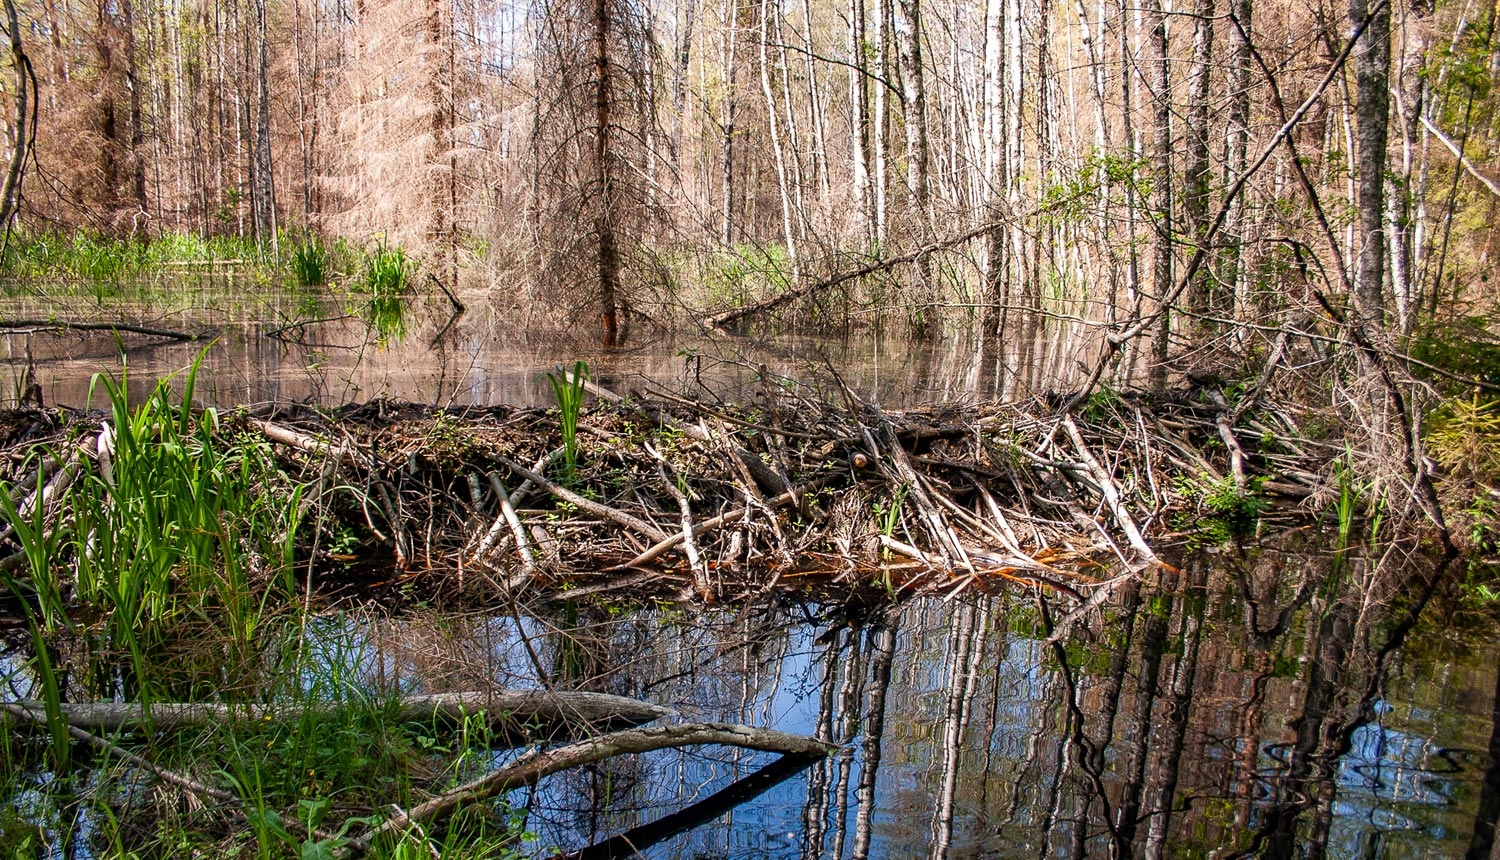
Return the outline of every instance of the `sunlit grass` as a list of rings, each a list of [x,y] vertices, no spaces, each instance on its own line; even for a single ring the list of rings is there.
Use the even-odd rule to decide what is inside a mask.
[[[19,237],[12,241],[0,266],[0,272],[11,278],[24,279],[70,280],[94,283],[109,283],[153,273],[178,265],[214,262],[273,267],[276,261],[267,259],[251,240],[233,236],[205,237],[186,233],[167,234],[150,240],[110,238],[86,231],[77,231],[68,234],[48,233]]]
[[[402,249],[389,247],[380,242],[367,254],[352,284],[352,291],[363,298],[361,314],[382,341],[404,337],[406,328],[406,314],[411,296],[416,264]]]

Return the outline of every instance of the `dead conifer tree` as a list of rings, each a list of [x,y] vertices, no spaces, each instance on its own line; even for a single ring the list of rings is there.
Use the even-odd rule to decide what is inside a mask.
[[[645,11],[630,0],[550,0],[541,7],[537,88],[543,92],[534,128],[541,238],[549,253],[539,270],[539,287],[554,299],[597,308],[605,345],[613,345],[619,334],[619,314],[627,304],[624,276],[625,262],[650,221],[645,145],[656,119],[646,79],[654,46]]]

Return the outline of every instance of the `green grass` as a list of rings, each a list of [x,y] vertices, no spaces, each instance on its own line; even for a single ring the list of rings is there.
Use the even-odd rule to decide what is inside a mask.
[[[411,296],[416,267],[416,263],[399,248],[392,248],[380,243],[366,255],[352,284],[352,291],[363,298],[362,315],[383,341],[394,338],[399,339],[405,335],[406,312]]]
[[[570,379],[564,374],[547,374],[557,402],[560,414],[559,423],[562,437],[566,476],[570,481],[575,477],[578,460],[577,427],[589,374],[587,362],[579,360],[575,365]]]
[[[69,234],[47,233],[22,237],[12,242],[0,264],[0,273],[12,278],[27,280],[48,279],[107,284],[158,272],[169,266],[216,261],[244,261],[273,268],[275,261],[266,260],[251,240],[234,237],[202,237],[195,234],[168,234],[148,241],[110,238],[84,231]]]
[[[171,645],[185,629],[203,633],[203,621],[237,654],[250,651],[264,620],[289,605],[302,488],[278,469],[266,442],[257,436],[228,436],[215,411],[189,409],[197,365],[184,375],[184,394],[175,397],[171,379],[161,381],[142,405],[131,404],[124,382],[97,376],[90,396],[102,389],[108,410],[107,456],[78,458],[76,477],[55,508],[67,514],[48,524],[39,512],[24,517],[11,502],[12,488],[0,483],[0,506],[25,551],[27,577],[4,583],[35,607],[39,626],[48,633],[80,626],[104,630],[108,653],[127,657],[125,664],[98,668],[95,674],[121,683],[124,694],[149,700],[154,686],[152,655]]]
[[[325,285],[332,273],[332,257],[328,248],[315,238],[311,238],[293,247],[288,257],[287,264],[295,285],[302,288]]]

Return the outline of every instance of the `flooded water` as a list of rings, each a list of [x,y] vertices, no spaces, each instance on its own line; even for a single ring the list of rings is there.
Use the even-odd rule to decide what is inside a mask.
[[[1127,588],[1102,618],[1078,625],[1054,644],[1046,636],[1054,612],[1022,590],[956,601],[924,599],[898,607],[819,607],[790,600],[711,612],[605,606],[529,617],[519,627],[511,617],[326,619],[319,636],[374,687],[437,691],[489,684],[535,685],[537,675],[517,630],[523,630],[555,683],[630,695],[678,709],[681,719],[750,723],[825,738],[842,745],[839,753],[727,810],[704,800],[770,763],[773,756],[710,748],[655,753],[544,781],[527,797],[513,796],[544,845],[571,851],[626,831],[642,855],[655,858],[1284,857],[1387,858],[1485,856],[1500,801],[1500,785],[1484,781],[1500,731],[1495,626],[1479,618],[1460,634],[1446,610],[1431,606],[1409,625],[1422,593],[1381,608],[1362,599],[1357,571],[1341,586],[1330,558],[1264,549],[1197,555],[1168,588]],[[687,808],[692,829],[661,839],[644,825]]]
[[[294,646],[355,687],[382,694],[556,685],[624,694],[677,709],[677,719],[744,723],[819,737],[840,745],[838,753],[799,772],[763,772],[774,757],[713,747],[626,757],[549,779],[509,799],[538,837],[536,856],[576,851],[623,833],[638,854],[652,858],[947,858],[1152,857],[1397,858],[1490,857],[1500,808],[1500,631],[1489,614],[1454,612],[1449,587],[1431,591],[1420,560],[1375,566],[1325,553],[1303,535],[1188,555],[1180,573],[1120,588],[1102,610],[1051,636],[1068,605],[1025,589],[893,605],[816,605],[786,590],[752,605],[707,610],[661,605],[563,603],[514,613],[321,613]],[[332,405],[384,396],[437,405],[552,403],[544,373],[558,362],[589,361],[597,378],[623,390],[650,383],[693,394],[753,398],[760,368],[808,379],[836,370],[862,395],[890,406],[1026,394],[1065,378],[1077,355],[1054,345],[913,344],[867,332],[838,339],[790,334],[751,340],[637,331],[613,351],[522,317],[500,299],[454,320],[431,303],[413,308],[401,337],[381,338],[330,298],[280,292],[263,297],[211,282],[134,304],[129,323],[219,334],[204,355],[198,399],[224,406],[294,400]],[[85,405],[92,374],[129,369],[133,390],[190,365],[206,344],[39,330],[3,334],[4,396],[14,403],[28,354],[48,404]],[[8,297],[7,317],[89,319],[76,298]],[[24,636],[0,663],[14,694],[26,695]],[[41,820],[34,797],[9,803]]]
[[[795,378],[828,377],[832,367],[860,394],[890,407],[963,399],[1022,395],[1069,376],[1039,369],[1075,367],[1061,341],[997,345],[954,340],[917,344],[868,329],[837,337],[789,332],[751,339],[704,333],[668,333],[637,322],[617,348],[604,350],[590,326],[561,326],[563,313],[527,317],[503,291],[471,296],[469,309],[456,319],[446,301],[424,298],[411,304],[398,335],[380,337],[349,298],[291,292],[219,279],[175,282],[125,301],[110,299],[101,304],[71,293],[52,296],[42,289],[0,298],[0,317],[20,319],[121,322],[193,334],[211,332],[211,340],[185,342],[100,331],[14,330],[0,332],[0,404],[17,402],[19,378],[30,354],[47,404],[83,407],[93,374],[130,372],[132,391],[146,392],[157,378],[186,368],[204,351],[197,396],[205,402],[228,407],[277,401],[336,405],[385,397],[432,405],[549,405],[554,401],[544,374],[560,363],[588,360],[596,377],[624,389],[650,381],[676,391],[735,400],[753,396],[759,368]],[[1032,360],[1044,350],[1053,351],[1049,361]]]

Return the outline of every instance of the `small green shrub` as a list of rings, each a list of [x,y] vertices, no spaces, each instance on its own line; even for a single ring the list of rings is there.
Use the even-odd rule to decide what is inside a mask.
[[[1490,333],[1490,320],[1481,315],[1428,325],[1413,337],[1409,350],[1414,358],[1462,378],[1477,379],[1492,385],[1500,385],[1500,341]],[[1468,385],[1419,365],[1412,365],[1413,372],[1452,394],[1466,391]]]
[[[1259,494],[1259,489],[1265,478],[1251,478],[1243,489],[1237,486],[1231,476],[1215,480],[1204,476],[1196,480],[1180,474],[1174,481],[1176,492],[1197,506],[1197,514],[1178,517],[1176,524],[1178,528],[1193,532],[1195,541],[1202,544],[1215,545],[1254,535],[1261,516],[1269,507],[1269,501]]]

